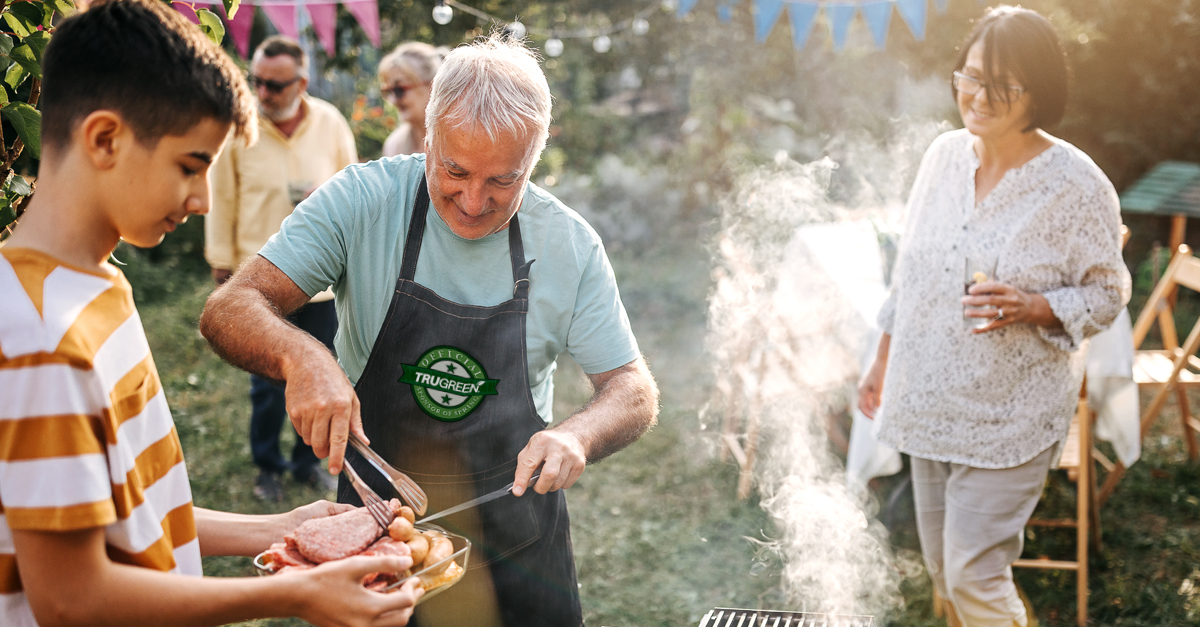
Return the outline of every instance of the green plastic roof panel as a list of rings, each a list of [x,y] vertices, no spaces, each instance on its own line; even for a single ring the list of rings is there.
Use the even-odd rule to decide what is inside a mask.
[[[1200,218],[1200,164],[1180,161],[1163,161],[1119,195],[1122,212],[1162,215],[1184,214],[1189,217]]]

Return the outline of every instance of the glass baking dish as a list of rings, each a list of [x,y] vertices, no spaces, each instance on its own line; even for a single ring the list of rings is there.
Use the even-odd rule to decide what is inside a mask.
[[[416,525],[416,529],[423,531],[434,531],[443,535],[452,542],[454,550],[450,556],[434,564],[422,564],[411,576],[419,577],[425,582],[433,577],[432,573],[436,572],[444,579],[431,588],[426,588],[425,593],[417,602],[418,604],[438,594],[458,582],[466,572],[471,546],[470,541],[465,537],[451,533],[436,525],[426,523]],[[256,556],[253,561],[256,572],[260,575],[272,575],[276,572],[273,564],[264,561],[266,551]],[[402,585],[407,577],[398,579],[384,588],[384,592],[390,591]],[[450,569],[452,574],[445,576],[443,571]]]

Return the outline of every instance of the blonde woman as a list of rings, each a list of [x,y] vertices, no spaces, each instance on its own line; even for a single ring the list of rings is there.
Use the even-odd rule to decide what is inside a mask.
[[[399,110],[400,124],[385,140],[382,151],[384,157],[425,152],[425,111],[428,103],[432,81],[440,66],[446,50],[419,42],[407,42],[400,45],[381,60],[378,72],[383,98]]]

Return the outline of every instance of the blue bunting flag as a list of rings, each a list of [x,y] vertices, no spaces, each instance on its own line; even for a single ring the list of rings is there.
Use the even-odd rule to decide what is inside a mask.
[[[888,0],[873,0],[875,1],[864,2],[861,6],[862,15],[869,28],[877,49],[884,49],[892,12],[892,2]]]
[[[917,41],[924,41],[929,0],[753,0],[755,40],[765,42],[786,4],[792,27],[793,45],[798,50],[804,48],[810,35],[818,11],[823,8],[829,24],[834,49],[839,52],[844,49],[849,28],[856,14],[860,11],[877,49],[885,48],[893,4]],[[718,17],[725,23],[732,21],[733,9],[741,0],[716,0]],[[699,0],[677,0],[677,15],[682,18],[698,4]],[[947,12],[949,0],[932,0],[938,13]]]
[[[759,42],[765,41],[776,22],[783,8],[784,0],[755,0],[756,9],[756,13],[754,17],[755,29],[755,39]],[[814,11],[815,14],[815,5],[813,5]]]
[[[802,50],[805,46],[812,29],[819,6],[815,3],[802,3],[794,2],[789,4],[788,8],[792,29],[793,45],[796,50]]]
[[[925,36],[925,31],[928,0],[896,0],[896,6],[901,16],[909,27],[915,39],[919,41],[923,41]]]
[[[830,27],[834,50],[839,52],[844,50],[849,26],[856,12],[856,4],[842,2],[823,4]]]

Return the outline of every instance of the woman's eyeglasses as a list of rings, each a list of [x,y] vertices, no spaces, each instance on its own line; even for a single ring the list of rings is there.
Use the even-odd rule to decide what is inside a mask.
[[[260,88],[264,88],[269,92],[275,94],[281,93],[285,89],[300,80],[301,77],[297,76],[290,80],[285,82],[276,81],[264,79],[250,74],[249,79],[250,86],[255,89]]]
[[[1007,86],[998,86],[986,84],[974,77],[955,71],[953,74],[952,83],[954,88],[959,91],[969,95],[975,95],[981,90],[990,86],[1006,102],[1010,103],[1019,100],[1025,91],[1024,87],[1005,85]]]

